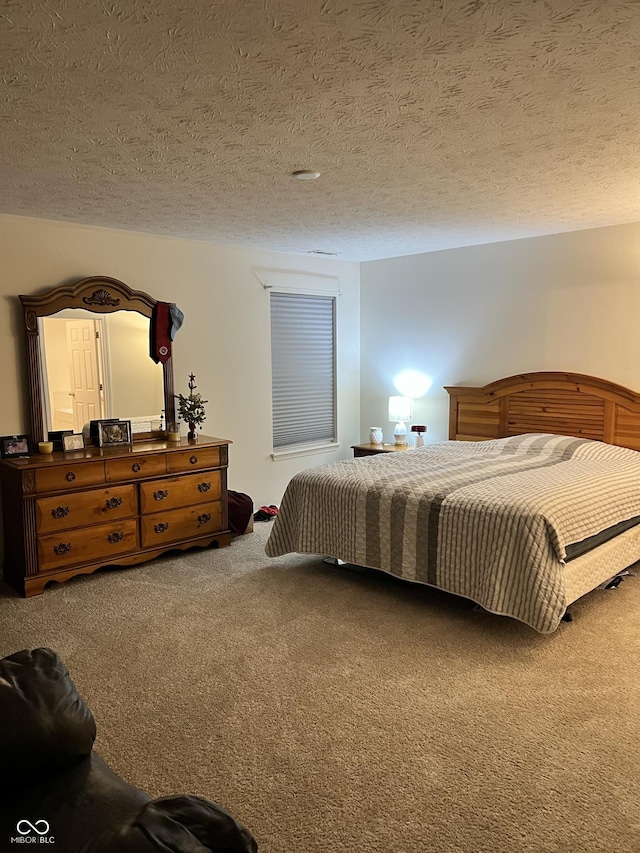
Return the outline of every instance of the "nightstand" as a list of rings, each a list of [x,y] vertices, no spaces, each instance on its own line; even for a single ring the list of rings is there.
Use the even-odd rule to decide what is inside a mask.
[[[380,445],[367,443],[352,446],[353,454],[355,458],[383,453],[405,451],[413,448],[413,445],[406,445],[384,444]]]

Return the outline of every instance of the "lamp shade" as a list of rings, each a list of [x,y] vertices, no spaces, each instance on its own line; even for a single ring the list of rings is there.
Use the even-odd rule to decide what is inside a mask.
[[[401,396],[389,396],[388,415],[390,422],[404,422],[411,421],[412,417],[412,411],[413,403],[412,398]]]

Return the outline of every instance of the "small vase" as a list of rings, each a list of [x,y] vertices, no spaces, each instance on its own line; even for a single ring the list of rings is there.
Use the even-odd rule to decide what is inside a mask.
[[[370,427],[370,443],[376,445],[381,445],[383,442],[383,432],[381,427]]]
[[[197,431],[197,427],[195,423],[189,423],[188,441],[193,442],[197,442],[198,438]]]

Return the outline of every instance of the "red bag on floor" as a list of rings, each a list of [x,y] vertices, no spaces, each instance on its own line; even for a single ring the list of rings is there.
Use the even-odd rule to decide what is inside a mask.
[[[228,519],[229,527],[234,534],[244,534],[251,519],[253,514],[253,502],[250,496],[246,494],[228,490]]]

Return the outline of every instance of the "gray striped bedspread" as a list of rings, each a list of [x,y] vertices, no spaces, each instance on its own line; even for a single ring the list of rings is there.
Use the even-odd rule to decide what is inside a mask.
[[[640,452],[588,440],[539,433],[481,442],[443,442],[400,453],[389,453],[321,465],[295,475],[288,485],[265,550],[272,557],[295,552],[333,556],[350,563],[375,568],[469,598],[489,611],[519,619],[543,634],[555,631],[566,609],[563,574],[567,546],[640,514]]]

